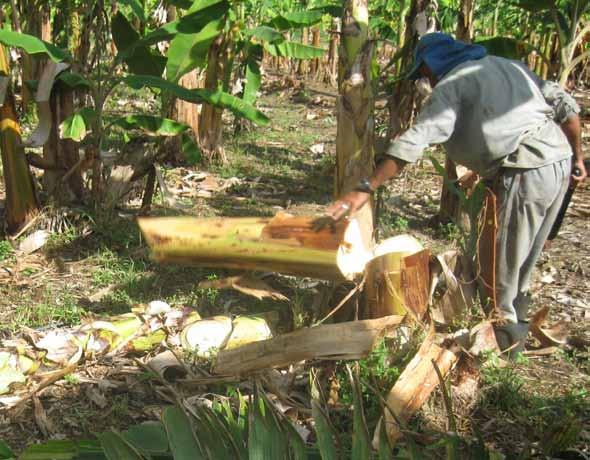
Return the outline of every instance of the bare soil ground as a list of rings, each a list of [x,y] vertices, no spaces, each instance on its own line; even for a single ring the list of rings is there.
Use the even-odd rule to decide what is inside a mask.
[[[60,228],[41,251],[25,257],[16,257],[9,247],[0,247],[0,339],[8,339],[28,328],[48,328],[71,325],[103,315],[127,312],[135,304],[161,299],[175,306],[195,307],[202,316],[224,312],[238,313],[278,310],[284,330],[301,326],[322,315],[322,306],[314,302],[323,284],[276,275],[270,281],[291,300],[287,303],[254,300],[237,293],[197,288],[198,281],[226,275],[229,271],[169,266],[161,266],[151,261],[133,219],[138,207],[137,198],[108,221],[81,210],[47,209],[38,227]],[[509,457],[526,449],[538,452],[546,438],[571,421],[579,426],[571,446],[590,456],[590,297],[587,289],[590,277],[590,253],[587,240],[590,233],[590,182],[577,190],[560,235],[540,260],[533,290],[535,308],[549,305],[552,319],[565,321],[575,344],[546,356],[531,356],[505,368],[487,366],[471,389],[462,384],[453,397],[460,432],[473,436],[477,435]],[[165,166],[166,181],[175,199],[172,205],[158,195],[152,213],[163,215],[186,214],[205,216],[271,215],[280,210],[315,211],[330,202],[335,149],[334,99],[311,89],[286,89],[269,87],[259,103],[272,120],[271,126],[225,136],[230,164],[209,169],[205,180],[198,176],[202,172],[190,168]],[[0,437],[17,450],[42,439],[83,438],[112,427],[121,429],[133,423],[157,418],[162,406],[169,403],[167,389],[144,372],[130,357],[89,364],[39,394],[40,407],[29,404],[17,410],[0,410]],[[438,208],[441,180],[428,160],[406,169],[401,177],[389,185],[384,195],[384,208],[379,225],[381,237],[410,232],[435,253],[457,246],[460,235],[455,226],[433,228],[428,225]],[[416,429],[446,431],[446,416],[440,393],[436,393],[415,420]],[[590,119],[585,120],[585,149],[590,154]],[[194,392],[226,393],[224,385]]]

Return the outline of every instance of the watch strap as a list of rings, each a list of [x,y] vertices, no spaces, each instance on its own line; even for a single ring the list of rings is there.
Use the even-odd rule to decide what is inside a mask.
[[[354,191],[357,191],[370,194],[374,194],[375,190],[371,187],[370,182],[367,178],[365,178],[360,180],[358,184],[355,186]]]

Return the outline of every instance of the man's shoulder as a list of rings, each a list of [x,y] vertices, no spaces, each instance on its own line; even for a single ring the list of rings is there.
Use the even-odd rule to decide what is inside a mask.
[[[494,78],[494,75],[503,74],[507,74],[522,75],[523,73],[530,76],[531,72],[523,62],[492,55],[488,55],[480,59],[468,61],[459,65],[448,74],[442,80],[450,86],[454,84],[464,84],[469,79],[477,80]]]

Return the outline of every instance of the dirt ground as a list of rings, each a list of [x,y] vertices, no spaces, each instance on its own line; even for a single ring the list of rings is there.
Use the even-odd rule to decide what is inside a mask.
[[[65,210],[48,207],[36,227],[57,230],[42,250],[22,258],[7,250],[0,254],[0,339],[6,340],[30,328],[44,329],[78,324],[89,319],[128,311],[135,304],[162,298],[174,306],[187,306],[197,309],[202,316],[223,312],[238,313],[277,310],[286,329],[306,324],[319,313],[312,307],[321,284],[280,276],[272,277],[272,284],[290,299],[288,304],[253,300],[236,293],[198,289],[198,281],[226,275],[228,271],[158,265],[151,260],[134,221],[139,202],[137,196],[110,221],[101,221],[82,209]],[[543,419],[543,407],[570,407],[580,425],[574,447],[590,456],[590,297],[588,290],[590,275],[590,253],[587,237],[590,233],[590,181],[577,190],[559,236],[539,261],[533,289],[534,309],[549,305],[551,321],[565,321],[571,344],[548,355],[530,356],[503,371],[487,371],[486,378],[477,384],[480,393],[462,399],[460,394],[454,395],[460,432],[480,435],[491,445],[508,454],[531,447],[535,450],[552,425]],[[188,214],[206,216],[272,215],[280,210],[317,211],[331,200],[332,174],[334,164],[336,124],[333,98],[326,94],[326,88],[286,88],[269,86],[259,105],[272,118],[271,126],[225,136],[230,164],[202,170],[164,165],[164,173],[173,201],[158,195],[152,213],[159,215]],[[157,418],[162,406],[170,402],[170,394],[161,383],[153,380],[129,356],[88,364],[40,393],[37,405],[30,403],[15,410],[0,409],[0,437],[17,450],[44,439],[87,438],[110,427],[121,429],[133,423]],[[400,233],[411,233],[435,254],[457,246],[460,236],[454,226],[431,227],[431,219],[438,209],[441,180],[428,160],[407,168],[399,178],[387,187],[379,228],[382,239]],[[445,418],[441,395],[437,393],[419,414],[418,425],[445,431]],[[584,120],[584,149],[590,157],[590,114]],[[225,387],[196,389],[195,392],[225,392]],[[580,100],[590,109],[590,94],[579,93]]]

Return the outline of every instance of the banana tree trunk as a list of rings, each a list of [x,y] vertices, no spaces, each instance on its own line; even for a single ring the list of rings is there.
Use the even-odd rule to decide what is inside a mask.
[[[41,2],[39,6],[30,1],[27,10],[28,15],[27,20],[26,33],[33,35],[47,42],[52,42],[50,17],[51,15],[50,6],[48,2]],[[22,102],[23,110],[27,109],[29,103],[33,101],[33,96],[28,87],[26,82],[36,80],[39,78],[41,70],[44,67],[45,59],[34,59],[26,53],[23,53],[22,82]]]
[[[331,25],[331,32],[329,46],[327,66],[327,70],[325,73],[325,82],[333,86],[337,86],[338,82],[338,50],[340,35],[340,26],[341,22],[339,18],[333,18]]]
[[[549,33],[545,32],[541,37],[538,46],[539,51],[544,54],[548,44],[549,37]],[[543,74],[542,73],[542,69],[544,62],[541,56],[536,56],[534,64],[532,70],[539,75]],[[533,53],[536,54],[538,53]]]
[[[227,163],[227,159],[222,144],[223,125],[222,120],[222,110],[208,104],[203,104],[199,124],[199,144],[204,156],[209,162],[217,160],[223,163]],[[210,90],[216,90],[222,86],[226,71],[226,67],[228,63],[228,45],[225,35],[221,34],[211,45],[209,50],[204,87]]]
[[[310,71],[312,79],[319,79],[319,74],[321,67],[322,58],[314,58],[311,63],[311,67]],[[312,29],[312,45],[316,47],[321,47],[321,31],[318,25]]]
[[[557,35],[553,33],[549,33],[549,39],[547,45],[544,51],[545,58],[543,64],[541,72],[541,77],[546,80],[550,78],[550,76],[554,75],[556,69],[553,64],[554,62],[553,58],[555,49],[557,44]]]
[[[468,42],[472,42],[474,34],[474,20],[475,0],[461,0],[459,11],[457,29],[456,33],[457,39]]]
[[[0,144],[6,195],[6,225],[8,233],[12,234],[16,233],[38,213],[39,206],[30,170],[21,143],[21,134],[16,111],[14,94],[9,84],[0,111]],[[10,75],[8,57],[4,47],[0,45],[0,74],[6,76]]]
[[[371,66],[374,48],[373,42],[368,39],[368,23],[369,17],[367,0],[347,0],[344,4],[341,39],[339,70],[339,95],[337,101],[337,118],[335,195],[339,196],[353,189],[360,179],[371,176],[374,160],[373,146],[374,128],[374,93],[371,75]],[[373,204],[371,200],[354,217],[359,221],[363,242],[366,248],[372,247],[373,235]]]
[[[387,139],[394,139],[397,137],[410,126],[415,114],[415,107],[417,98],[417,94],[413,82],[406,79],[402,79],[395,85],[392,96],[389,100],[390,119],[388,128]],[[407,13],[405,17],[403,40],[399,42],[401,46],[405,46],[407,51],[400,57],[398,65],[399,70],[398,75],[402,76],[404,72],[408,71],[413,63],[413,51],[418,40],[414,25],[418,14],[425,11],[431,0],[412,0],[407,6]],[[400,23],[400,30],[403,28]]]
[[[185,101],[176,99],[173,112],[176,117],[175,119],[180,122],[187,124],[191,129],[194,136],[198,135],[199,129],[199,107]],[[194,89],[202,86],[201,79],[199,72],[196,69],[181,77],[178,84],[189,89]]]
[[[314,218],[289,216],[280,214],[273,218],[210,218],[206,219],[186,218],[140,218],[138,223],[157,261],[249,270],[274,271],[288,274],[326,279],[340,279],[351,278],[362,272],[370,256],[362,247],[357,221],[337,223],[333,228],[327,227],[319,231],[314,230]]]
[[[303,59],[299,60],[298,67],[298,74],[303,77],[307,76],[309,72],[309,64],[307,60]],[[309,29],[305,26],[301,31],[301,44],[305,46],[309,45]]]
[[[172,119],[190,126],[192,132],[190,133],[198,143],[199,127],[199,119],[202,107],[176,98],[173,98],[165,104],[169,107],[168,113],[164,115]],[[189,89],[195,89],[203,86],[200,71],[196,69],[181,77],[177,84]],[[181,150],[181,139],[177,136],[165,139],[165,147],[169,153],[169,158],[173,158],[180,162],[184,160]]]
[[[367,304],[366,309],[363,313],[363,318],[378,318],[390,315],[405,315],[408,311],[414,319],[421,321],[426,311],[428,303],[430,279],[429,262],[429,251],[425,250],[418,241],[407,235],[398,235],[382,242],[374,248],[375,257],[368,262],[366,269],[365,299]]]
[[[70,139],[59,139],[59,126],[63,121],[74,113],[74,92],[61,83],[57,83],[53,88],[50,103],[52,118],[51,134],[48,141],[43,148],[43,164],[50,166],[44,173],[43,180],[45,188],[55,201],[62,204],[69,202],[72,198],[79,200],[83,198],[84,188],[81,172],[79,151],[78,144]]]

